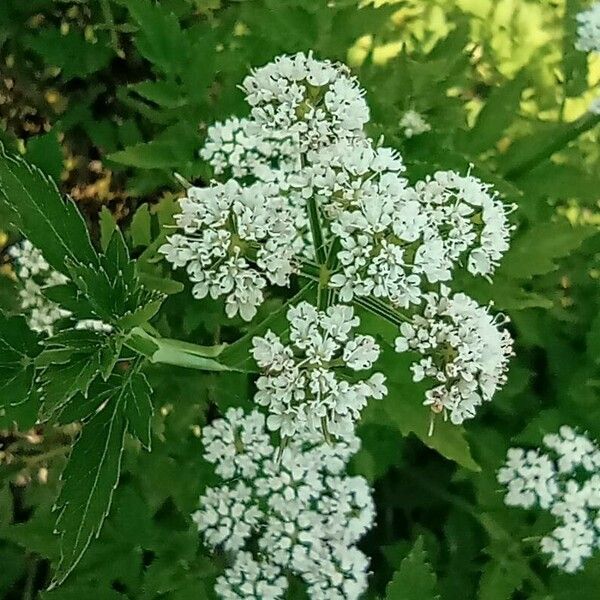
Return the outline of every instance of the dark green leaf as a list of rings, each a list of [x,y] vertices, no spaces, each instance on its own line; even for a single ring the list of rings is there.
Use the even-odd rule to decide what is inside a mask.
[[[498,274],[504,276],[515,279],[526,279],[532,276],[548,273],[556,268],[556,260],[569,255],[574,250],[579,247],[584,240],[596,233],[596,228],[589,226],[572,226],[567,220],[563,219],[555,222],[544,222],[536,224],[516,237],[510,249],[504,257]]]
[[[33,361],[40,350],[36,334],[30,330],[24,318],[20,317],[7,318],[0,312],[0,425],[5,427],[12,426],[15,422],[21,427],[25,429],[35,423],[39,406],[39,397],[35,380],[35,370]]]
[[[412,549],[400,565],[399,569],[394,575],[386,590],[386,600],[435,600],[439,598],[436,577],[428,561],[428,557],[423,544],[423,538],[419,537]]]
[[[135,213],[132,220],[130,230],[133,247],[142,246],[148,246],[151,242],[151,218],[148,206],[148,204],[142,204]]]
[[[61,146],[56,133],[53,131],[30,139],[27,145],[27,160],[38,167],[55,181],[60,181],[63,165],[63,155]]]
[[[117,225],[113,216],[109,209],[105,206],[101,207],[99,223],[100,227],[100,240],[102,251],[106,252],[107,249]]]
[[[566,0],[564,14],[563,58],[564,82],[566,96],[578,96],[584,92],[587,88],[588,62],[586,53],[581,51],[576,48],[576,43],[578,36],[576,15],[588,7],[588,2],[585,0]]]
[[[125,412],[128,423],[128,430],[146,449],[150,450],[151,440],[151,421],[153,413],[153,406],[151,400],[151,396],[152,390],[147,380],[143,374],[134,374],[127,382],[124,389],[125,399]]]
[[[120,350],[120,344],[104,333],[82,330],[66,330],[52,337],[46,342],[44,351],[38,359],[38,366],[48,363],[40,378],[42,390],[43,413],[46,419],[59,416],[72,398],[78,394],[87,397],[90,385],[99,374],[108,377]]]
[[[521,94],[527,82],[526,73],[522,72],[492,91],[480,113],[474,126],[470,131],[463,145],[465,150],[474,156],[492,147],[500,138],[505,130],[514,120],[519,111]]]
[[[103,523],[110,509],[113,493],[119,478],[126,422],[123,411],[124,397],[118,394],[110,400],[84,427],[80,437],[75,444],[68,463],[62,475],[63,486],[55,507],[59,512],[56,528],[61,537],[61,559],[54,573],[53,586],[61,584],[69,575],[78,563],[93,538],[99,535]]]
[[[167,74],[175,74],[184,68],[186,62],[181,60],[187,53],[187,38],[183,35],[176,16],[168,10],[168,8],[146,0],[118,0],[126,6],[134,19],[139,26],[139,30],[135,38],[136,45],[141,54],[158,69]]]
[[[4,147],[0,145],[0,197],[10,209],[15,223],[26,237],[35,246],[42,249],[45,258],[52,267],[63,274],[69,275],[67,260],[97,267],[98,263],[96,252],[92,246],[86,226],[76,206],[69,200],[63,201],[55,184],[36,167],[30,165],[18,156],[7,154]]]

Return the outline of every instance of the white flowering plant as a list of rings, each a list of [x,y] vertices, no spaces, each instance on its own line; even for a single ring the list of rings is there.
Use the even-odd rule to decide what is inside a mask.
[[[0,140],[0,536],[0,597],[57,600],[91,597],[152,600],[223,599],[421,600],[504,599],[595,598],[600,570],[597,356],[600,349],[597,228],[598,148],[596,4],[498,1],[486,17],[454,0],[375,2],[82,0],[66,7],[8,0],[0,10],[0,56],[8,72],[0,83]]]

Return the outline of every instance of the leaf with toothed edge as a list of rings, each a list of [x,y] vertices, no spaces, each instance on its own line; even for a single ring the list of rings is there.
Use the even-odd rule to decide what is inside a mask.
[[[43,249],[44,257],[52,267],[63,274],[68,275],[67,260],[98,265],[98,257],[93,247],[84,221],[75,204],[69,199],[63,200],[55,183],[35,166],[29,164],[19,156],[7,153],[6,149],[0,143],[0,199],[8,208],[13,222],[23,234],[35,246]]]
[[[28,328],[27,323],[23,317],[6,317],[0,313],[0,426],[10,426],[15,422],[22,428],[27,428],[35,423],[39,406],[39,396],[36,389],[34,359],[41,349],[38,343],[38,336]]]
[[[423,543],[423,538],[419,537],[410,552],[402,561],[398,570],[387,587],[385,600],[436,600],[440,598],[437,588],[437,578],[428,560],[428,556]]]
[[[96,413],[84,427],[80,436],[74,446],[68,463],[62,475],[63,485],[54,509],[59,511],[55,530],[61,537],[61,558],[56,570],[50,587],[54,588],[62,583],[77,565],[93,538],[98,536],[110,508],[114,490],[119,480],[126,427],[126,418],[123,411],[125,399],[123,394],[118,394],[110,399],[103,408]]]
[[[115,227],[109,239],[103,240],[106,245],[106,253],[100,256],[100,267],[96,268],[93,264],[85,264],[69,262],[68,267],[73,281],[83,292],[88,301],[92,311],[97,317],[122,329],[128,330],[149,320],[161,306],[164,296],[144,288],[137,274],[135,261],[131,260],[121,231]]]
[[[104,379],[108,378],[119,355],[122,343],[120,337],[90,330],[65,330],[46,340],[44,349],[37,359],[36,364],[43,370],[39,377],[42,400],[42,415],[44,419],[59,418],[65,407],[77,393],[86,397],[91,384],[100,373]]]

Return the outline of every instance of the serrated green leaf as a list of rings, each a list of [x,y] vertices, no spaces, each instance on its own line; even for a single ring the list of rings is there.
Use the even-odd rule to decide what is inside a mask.
[[[136,374],[129,379],[126,385],[124,392],[126,396],[125,401],[125,413],[128,424],[128,430],[146,449],[150,450],[151,442],[151,422],[154,410],[151,399],[152,388],[143,374]]]
[[[45,345],[45,349],[40,356],[37,365],[42,366],[47,365],[40,377],[42,403],[43,407],[42,412],[45,418],[56,418],[60,416],[68,402],[79,393],[86,397],[91,384],[99,374],[107,377],[115,363],[120,349],[119,342],[104,333],[82,330],[65,330],[48,339]]]
[[[61,69],[61,75],[66,81],[78,77],[85,77],[105,67],[109,62],[113,54],[106,32],[98,31],[94,42],[88,40],[80,29],[72,27],[66,34],[62,32],[57,28],[50,28],[39,31],[34,35],[28,36],[27,41],[29,47],[42,56],[46,63]]]
[[[396,426],[404,436],[415,434],[421,442],[445,457],[472,471],[479,471],[480,467],[472,457],[468,441],[465,438],[464,427],[455,425],[438,415],[434,422],[432,432],[430,429],[432,414],[428,407],[422,406],[427,386],[426,382],[413,383],[409,366],[414,358],[407,353],[398,354],[388,344],[382,343],[383,351],[377,364],[387,377],[388,395],[383,399],[369,404],[363,415],[363,422]]]
[[[520,587],[526,575],[526,570],[521,562],[510,561],[499,555],[496,559],[489,561],[483,570],[479,585],[478,600],[512,600],[514,593]]]
[[[172,109],[181,107],[187,105],[187,100],[180,85],[170,81],[153,81],[149,80],[134,84],[128,85],[128,90],[140,95],[142,97],[163,107]]]
[[[123,329],[129,329],[144,322],[153,316],[161,306],[162,298],[159,294],[145,290],[137,275],[135,262],[131,258],[120,229],[116,227],[111,236],[105,254],[100,256],[100,266],[96,267],[70,262],[68,266],[72,280],[83,293],[93,313],[97,318]]]
[[[39,406],[39,397],[35,380],[35,373],[34,360],[41,350],[36,334],[30,330],[24,318],[20,317],[6,317],[0,312],[0,426],[12,426],[14,422],[25,429],[35,423]]]
[[[112,372],[116,363],[119,359],[123,343],[123,338],[119,335],[113,335],[108,338],[107,343],[100,351],[100,373],[104,381],[106,381]]]
[[[127,7],[130,13],[139,26],[135,39],[136,45],[141,54],[157,68],[167,74],[175,74],[184,68],[185,64],[181,56],[186,56],[188,51],[188,42],[180,27],[177,17],[165,7],[145,0],[119,0],[121,4]]]
[[[437,580],[429,562],[423,543],[423,538],[419,537],[409,553],[400,565],[386,589],[386,600],[436,600],[440,598],[437,588]]]
[[[132,219],[130,230],[133,247],[144,246],[148,246],[151,242],[151,216],[149,210],[148,204],[142,204],[136,211]]]
[[[162,304],[162,299],[158,300],[152,301],[136,310],[132,313],[124,316],[119,319],[118,324],[119,327],[125,330],[129,330],[135,327],[140,326],[149,321],[159,310]]]
[[[124,400],[122,396],[116,396],[86,424],[72,451],[69,461],[62,475],[63,485],[55,507],[59,512],[55,529],[60,534],[61,558],[55,570],[51,587],[57,587],[68,577],[80,560],[93,538],[98,536],[110,509],[113,493],[119,479],[126,424],[123,408]]]
[[[146,289],[162,293],[168,295],[176,294],[182,292],[185,288],[184,284],[178,281],[158,276],[143,272],[139,272],[140,281]]]
[[[117,227],[115,219],[109,209],[105,205],[101,208],[99,221],[100,229],[100,242],[103,252],[106,252],[113,234]]]
[[[501,266],[498,270],[498,275],[514,279],[525,279],[553,271],[556,267],[556,260],[569,255],[574,250],[580,246],[584,240],[597,233],[596,228],[589,226],[572,226],[567,220],[563,219],[558,221],[537,223],[518,235],[513,242],[509,251],[505,254]]]
[[[68,275],[67,260],[97,267],[98,259],[84,222],[77,208],[69,199],[64,202],[54,182],[41,172],[38,168],[28,164],[18,156],[8,154],[0,144],[0,198],[8,207],[16,225],[27,239],[35,246],[42,249],[45,258],[52,267],[63,274]]]
[[[518,113],[520,102],[521,94],[527,82],[526,73],[522,71],[513,78],[492,91],[480,113],[474,126],[469,132],[463,145],[465,150],[473,155],[478,154],[490,148],[499,140],[503,133],[513,121]]]
[[[185,170],[187,166],[198,160],[197,153],[200,146],[200,139],[196,132],[185,123],[178,123],[166,129],[158,136],[150,142],[141,143],[128,147],[123,150],[108,155],[108,159],[122,165],[144,169],[161,169],[171,171],[175,169]]]

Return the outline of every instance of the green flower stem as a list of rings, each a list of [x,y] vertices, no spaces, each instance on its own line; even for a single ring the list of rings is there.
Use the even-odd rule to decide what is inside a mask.
[[[381,300],[372,296],[364,297],[357,297],[353,300],[357,305],[361,306],[376,315],[396,325],[400,325],[404,322],[412,322],[412,319],[408,316],[391,307]]]
[[[522,162],[517,164],[508,170],[504,175],[506,179],[515,180],[532,170],[548,158],[565,147],[579,136],[595,127],[600,121],[600,115],[588,112],[577,120],[570,124],[569,127],[561,131],[557,131],[555,135],[549,138],[548,143],[542,146],[530,155],[526,156]]]
[[[125,344],[131,349],[143,355],[154,364],[167,364],[187,368],[213,372],[236,371],[238,370],[221,363],[217,359],[227,344],[222,344],[211,346],[203,346],[178,340],[156,336],[141,328],[134,328]]]
[[[315,256],[319,265],[325,264],[327,259],[326,255],[323,232],[322,232],[316,199],[312,195],[308,200],[307,204],[310,227],[315,252]]]

